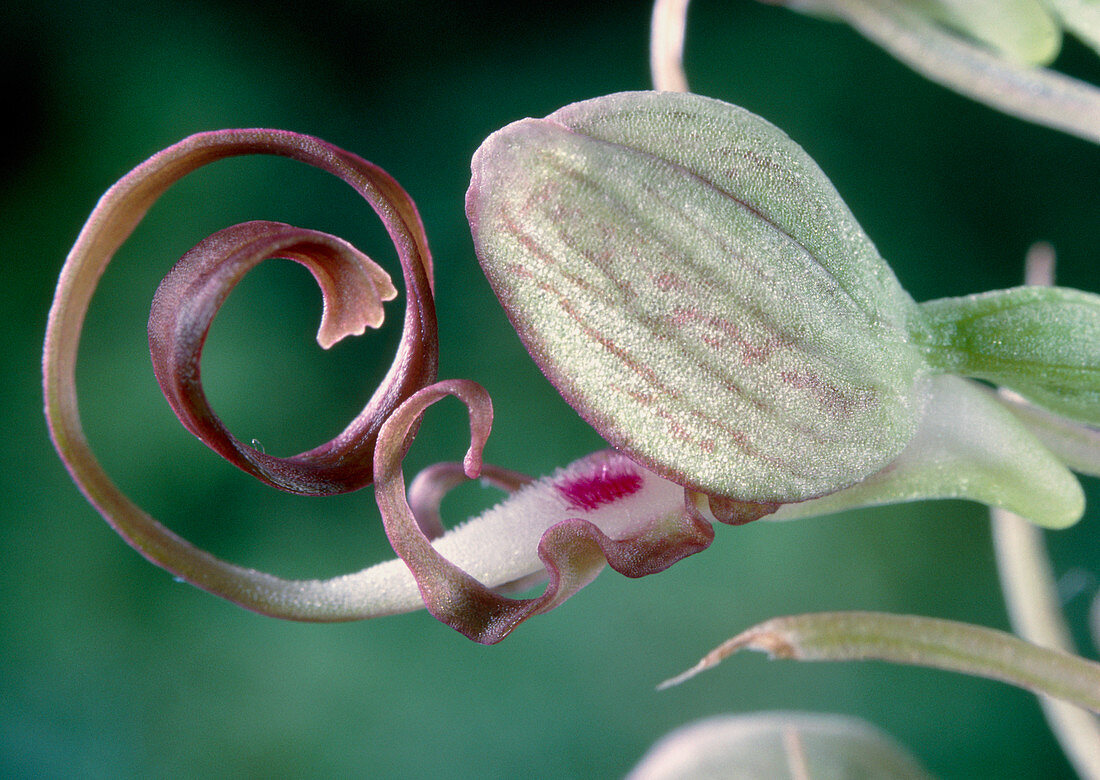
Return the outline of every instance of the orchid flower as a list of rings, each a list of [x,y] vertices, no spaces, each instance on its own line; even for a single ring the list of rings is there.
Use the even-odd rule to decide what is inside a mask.
[[[1070,33],[1100,54],[1100,4],[1093,0],[762,0],[803,12],[844,22],[925,77],[998,110],[1100,143],[1100,88],[1045,67],[1060,53],[1064,32]],[[656,88],[666,90],[687,91],[687,81],[681,66],[688,0],[657,0],[654,6],[651,63]]]
[[[592,579],[605,562],[636,577],[658,570],[710,543],[712,531],[693,508],[684,506],[683,490],[614,452],[599,452],[538,483],[525,475],[479,463],[493,413],[486,391],[469,381],[435,382],[438,350],[430,253],[416,206],[400,186],[377,166],[310,136],[274,130],[230,130],[194,135],[157,154],[123,177],[101,198],[81,232],[61,273],[48,323],[43,362],[46,417],[54,444],[78,486],[118,533],[145,557],[182,579],[260,613],[296,620],[336,621],[366,618],[424,608],[479,641],[498,641],[526,616],[555,606]],[[82,430],[74,380],[82,324],[99,278],[114,254],[160,195],[177,180],[208,162],[243,154],[272,154],[296,159],[339,176],[368,201],[380,217],[398,251],[408,296],[402,338],[392,367],[366,407],[334,440],[292,458],[276,458],[233,437],[208,405],[201,385],[200,356],[212,319],[234,285],[254,266],[268,257],[288,258],[307,266],[321,287],[325,306],[317,341],[323,348],[382,323],[382,303],[397,294],[387,274],[364,254],[337,237],[276,222],[251,222],[218,231],[186,254],[164,279],[153,300],[148,338],[156,376],[171,407],[188,430],[226,459],[275,488],[304,495],[327,495],[354,490],[377,481],[377,498],[393,547],[403,558],[330,580],[287,580],[220,560],[171,532],[127,498],[99,465]],[[450,393],[470,405],[473,442],[463,470],[445,464],[427,471],[409,493],[416,515],[406,502],[400,465],[425,407]],[[464,471],[517,494],[505,505],[429,544],[428,537],[440,536],[439,500]],[[525,588],[534,579],[550,576],[551,584],[542,598],[514,603],[489,589]]]
[[[85,226],[62,272],[47,332],[44,366],[47,413],[56,447],[87,497],[132,546],[181,578],[263,614],[312,621],[350,620],[424,608],[476,642],[496,643],[531,615],[551,610],[590,581],[605,564],[631,577],[654,573],[709,546],[713,523],[798,517],[891,502],[955,496],[1004,507],[1048,527],[1066,527],[1083,513],[1083,493],[1069,469],[1100,473],[1100,296],[1063,288],[1017,289],[918,304],[907,295],[817,165],[781,131],[743,109],[693,95],[644,92],[613,95],[568,106],[546,118],[519,121],[490,136],[475,155],[467,208],[478,259],[521,339],[550,381],[611,446],[539,480],[480,462],[493,411],[485,389],[468,380],[435,381],[436,336],[430,254],[414,204],[395,181],[375,166],[313,138],[275,131],[228,131],[193,136],[149,159],[108,191]],[[323,168],[346,179],[377,211],[398,248],[408,293],[405,330],[394,366],[364,412],[334,441],[290,459],[274,459],[234,439],[204,402],[198,360],[208,324],[234,282],[265,257],[287,257],[309,266],[326,296],[321,346],[380,322],[380,304],[395,292],[379,267],[340,239],[276,223],[250,223],[219,232],[190,251],[167,276],[154,300],[149,332],[155,369],[165,395],[187,428],[233,463],[280,489],[319,496],[375,483],[375,497],[397,559],[331,580],[288,581],[221,561],[174,535],[126,499],[99,467],[81,433],[73,377],[80,326],[97,277],[148,207],[173,181],[205,162],[244,152],[286,155]],[[453,395],[470,409],[471,444],[463,464],[434,466],[406,491],[400,464],[427,406]],[[512,494],[498,506],[447,532],[438,519],[439,500],[453,483],[480,474]],[[1012,388],[1030,401],[1013,404],[966,376]],[[544,593],[528,599],[506,595],[548,579]]]

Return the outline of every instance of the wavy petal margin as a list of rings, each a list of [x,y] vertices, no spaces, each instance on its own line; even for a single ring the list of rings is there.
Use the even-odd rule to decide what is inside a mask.
[[[505,505],[446,535],[433,546],[408,505],[401,465],[403,445],[427,408],[448,395],[456,397],[466,405],[470,413],[471,445],[464,460],[464,470],[471,479],[480,473],[482,452],[492,422],[492,406],[487,392],[478,384],[463,380],[448,380],[421,390],[400,407],[385,423],[379,437],[375,461],[375,494],[391,545],[413,573],[427,609],[441,621],[481,644],[496,644],[528,617],[553,609],[593,579],[605,563],[626,576],[638,577],[664,570],[678,560],[706,548],[713,539],[713,528],[686,499],[683,489],[610,450],[594,454],[547,478],[518,491]],[[537,572],[540,560],[550,581],[542,595],[526,600],[501,596],[493,587],[515,581],[517,571]]]
[[[417,474],[408,489],[407,498],[412,512],[418,524],[429,539],[437,538],[445,534],[440,510],[442,501],[450,490],[470,480],[463,463],[455,462],[440,462],[427,467]],[[513,493],[535,481],[533,477],[523,473],[483,463],[478,476],[482,483],[496,487],[509,493]]]
[[[82,326],[94,289],[108,262],[155,201],[179,178],[214,160],[249,154],[270,154],[299,160],[338,176],[359,192],[379,215],[395,245],[408,291],[403,336],[392,367],[362,413],[337,438],[311,451],[279,462],[237,442],[231,461],[269,483],[294,492],[321,494],[349,491],[370,483],[375,438],[384,418],[414,391],[435,380],[438,356],[431,260],[422,223],[413,202],[396,181],[375,165],[315,138],[285,131],[251,129],[196,134],[160,152],[120,179],[100,200],[82,230],[62,270],[48,320],[43,360],[45,411],[54,445],[79,488],[109,523],[134,548],[152,562],[197,586],[257,612],[290,619],[327,621],[356,619],[416,608],[404,595],[365,596],[355,575],[324,581],[290,581],[224,562],[190,545],[136,506],[117,487],[95,459],[81,426],[75,382],[75,370]],[[244,234],[254,231],[264,256],[295,254],[295,246],[326,269],[332,268],[325,255],[360,256],[333,238],[272,223],[238,229],[227,243],[237,250]],[[360,266],[373,282],[373,290],[352,292],[338,273],[321,284],[326,296],[326,313],[319,340],[330,343],[360,327],[335,312],[345,294],[385,297],[389,291],[369,266]],[[269,244],[279,233],[292,237],[290,246]],[[232,284],[234,273],[227,273],[225,293]],[[178,348],[170,344],[161,346],[170,353]]]

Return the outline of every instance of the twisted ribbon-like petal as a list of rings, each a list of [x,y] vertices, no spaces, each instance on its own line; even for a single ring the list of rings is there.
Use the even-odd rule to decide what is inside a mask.
[[[300,262],[312,272],[324,292],[325,310],[317,341],[326,348],[348,335],[360,335],[367,326],[380,327],[383,317],[382,302],[396,297],[397,292],[384,271],[347,242],[333,236],[277,223],[256,221],[237,225],[212,235],[190,250],[163,280],[153,301],[149,323],[150,351],[156,376],[166,397],[181,422],[201,440],[231,462],[269,484],[291,492],[318,495],[349,491],[369,482],[373,441],[382,416],[377,408],[367,407],[339,437],[313,450],[290,458],[276,458],[246,445],[231,435],[209,406],[200,382],[200,356],[212,320],[234,285],[251,269],[267,258],[282,257]]]
[[[374,440],[382,420],[406,397],[435,378],[438,355],[430,256],[422,224],[412,200],[388,174],[369,162],[312,137],[275,130],[229,130],[194,135],[155,155],[116,183],[100,200],[73,248],[61,275],[48,325],[44,364],[48,419],[59,450],[73,471],[68,443],[80,440],[73,368],[84,315],[100,273],[155,200],[180,177],[216,159],[249,154],[272,154],[300,160],[342,178],[370,203],[381,218],[396,247],[408,292],[403,336],[392,367],[364,410],[332,441],[289,459],[273,458],[232,438],[206,404],[199,381],[198,360],[209,321],[242,273],[269,256],[289,257],[307,265],[321,284],[327,306],[318,340],[324,347],[381,320],[377,301],[368,305],[366,315],[353,313],[365,300],[393,298],[392,287],[376,265],[340,239],[275,223],[255,222],[225,230],[197,245],[163,283],[150,321],[150,342],[159,382],[181,421],[211,448],[261,480],[287,491],[313,495],[346,492],[370,483]],[[77,483],[85,481],[81,473],[73,472]]]
[[[626,576],[637,577],[659,572],[686,556],[706,548],[713,538],[713,529],[685,497],[683,489],[612,451],[598,453],[517,492],[507,503],[507,513],[489,513],[441,539],[439,546],[461,560],[461,567],[434,547],[407,503],[401,466],[402,444],[417,425],[426,408],[450,394],[465,403],[470,413],[471,445],[464,460],[464,470],[471,479],[480,473],[482,452],[492,421],[491,401],[480,384],[453,379],[427,387],[410,398],[386,421],[379,436],[375,459],[375,493],[391,545],[413,573],[427,608],[437,619],[484,645],[499,642],[527,617],[553,609],[593,579],[605,563]],[[540,560],[550,581],[540,597],[513,600],[500,595],[493,587],[515,580],[517,572],[536,572]],[[488,529],[498,522],[508,531],[493,538]],[[463,543],[462,534],[467,530],[482,543]],[[516,562],[537,552],[538,561]]]
[[[345,620],[415,608],[405,596],[374,598],[371,578],[352,576],[326,581],[288,581],[221,561],[178,537],[130,501],[105,473],[93,454],[82,429],[75,386],[75,367],[83,321],[98,280],[114,254],[159,196],[184,175],[214,160],[249,154],[271,154],[299,160],[340,177],[369,202],[394,242],[408,292],[403,336],[393,365],[365,408],[342,433],[328,443],[289,459],[272,458],[232,438],[205,404],[199,380],[198,359],[210,318],[241,275],[266,257],[288,257],[307,265],[320,283],[325,299],[325,313],[318,339],[324,347],[381,320],[380,302],[395,294],[384,272],[351,246],[331,236],[275,223],[252,222],[217,233],[193,249],[162,285],[150,322],[151,345],[158,376],[171,404],[189,429],[236,465],[275,487],[304,494],[329,494],[357,489],[371,482],[375,439],[383,420],[409,395],[435,379],[438,357],[431,260],[422,223],[412,200],[388,174],[369,162],[312,137],[277,130],[227,130],[194,135],[158,153],[124,176],[102,197],[83,228],[63,267],[48,320],[43,362],[46,417],[54,444],[78,486],[116,531],[149,560],[200,587],[261,613],[302,620]]]
[[[433,539],[442,536],[445,532],[440,511],[442,500],[449,491],[471,479],[466,472],[464,464],[456,462],[439,462],[427,467],[418,473],[409,486],[407,496],[410,508],[418,524],[428,538]],[[532,477],[523,473],[483,463],[478,477],[482,482],[512,493],[535,481]]]

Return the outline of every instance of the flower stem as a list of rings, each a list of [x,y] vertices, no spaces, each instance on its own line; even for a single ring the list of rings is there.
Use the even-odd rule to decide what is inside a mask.
[[[889,3],[882,0],[829,0],[825,5],[863,35],[927,78],[1005,113],[1072,134],[1095,143],[1100,143],[1100,88],[1048,69],[1014,63],[946,31],[901,3]]]
[[[1071,653],[1075,652],[1069,630],[1062,613],[1055,581],[1041,530],[1021,517],[1002,509],[990,507],[991,528],[1002,589],[1013,629],[1022,638],[1037,645]],[[1084,778],[1100,778],[1100,723],[1092,714],[1065,702],[1040,696],[1039,702],[1049,725],[1078,774]],[[1031,285],[1053,285],[1054,253],[1048,244],[1035,244],[1027,255],[1027,283]]]
[[[686,30],[686,17],[689,0],[655,0],[651,23],[650,56],[651,75],[655,90],[662,91],[689,92],[689,88],[683,66],[683,53]]]

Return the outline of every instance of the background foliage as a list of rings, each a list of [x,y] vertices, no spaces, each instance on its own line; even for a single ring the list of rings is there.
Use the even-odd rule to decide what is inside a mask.
[[[140,159],[192,132],[228,126],[275,126],[319,135],[386,167],[418,201],[436,257],[443,375],[478,379],[495,397],[498,424],[487,455],[502,465],[542,474],[600,446],[597,436],[560,400],[523,351],[478,269],[462,209],[471,153],[488,133],[510,121],[599,94],[647,87],[648,7],[636,2],[471,5],[429,0],[335,0],[313,5],[232,0],[157,4],[33,0],[0,9],[0,74],[8,107],[0,184],[5,359],[0,388],[5,417],[0,534],[0,773],[7,776],[246,775],[271,776],[613,776],[623,773],[660,734],[697,716],[762,709],[809,709],[861,715],[894,734],[941,776],[1061,777],[1070,774],[1029,695],[994,683],[888,665],[797,665],[744,656],[678,689],[657,694],[652,687],[740,628],[775,614],[849,608],[911,612],[1008,627],[994,577],[984,508],[951,501],[797,522],[719,529],[712,549],[653,578],[631,582],[610,572],[559,611],[529,622],[497,648],[477,647],[422,613],[366,623],[317,627],[266,620],[175,582],[128,549],[81,499],[49,446],[41,416],[38,364],[46,311],[62,259],[99,194]],[[849,30],[754,3],[700,0],[691,9],[687,63],[694,90],[745,106],[783,127],[821,164],[906,286],[918,300],[1015,285],[1029,243],[1046,238],[1059,249],[1061,283],[1096,290],[1100,149],[995,113],[921,80]],[[235,561],[291,576],[322,576],[355,569],[389,554],[369,491],[334,499],[296,499],[257,485],[206,451],[176,423],[154,383],[145,345],[145,317],[158,280],[182,252],[211,231],[251,217],[281,220],[344,235],[396,273],[396,263],[373,214],[337,181],[285,160],[226,161],[186,179],[160,203],[107,272],[86,329],[80,373],[86,428],[109,472],[148,510],[185,536]],[[208,394],[235,434],[283,455],[330,438],[361,406],[390,361],[399,323],[323,354],[312,341],[320,299],[304,269],[270,262],[247,278],[214,325],[204,364]],[[1081,640],[1100,565],[1100,515],[1094,507],[1078,527],[1049,537],[1058,571],[1084,588],[1066,601]],[[462,454],[464,421],[456,403],[430,412],[405,471]],[[1057,66],[1096,83],[1100,64],[1070,42]],[[445,506],[456,518],[492,499],[470,487]]]

